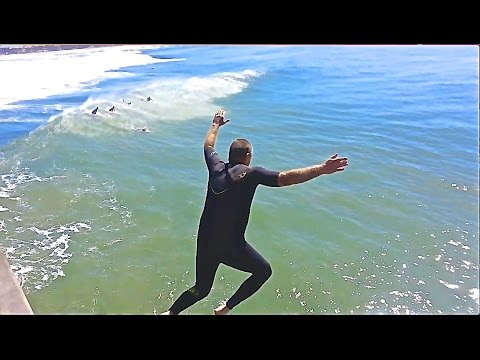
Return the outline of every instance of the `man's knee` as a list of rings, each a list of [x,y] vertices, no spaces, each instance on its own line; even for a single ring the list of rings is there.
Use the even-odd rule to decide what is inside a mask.
[[[188,290],[195,297],[197,301],[201,300],[206,297],[209,293],[211,289],[211,288],[199,286],[196,285]]]
[[[256,274],[266,281],[271,277],[272,273],[272,269],[269,263],[264,263],[259,269]]]

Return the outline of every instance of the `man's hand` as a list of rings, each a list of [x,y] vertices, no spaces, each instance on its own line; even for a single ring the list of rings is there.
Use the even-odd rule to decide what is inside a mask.
[[[222,110],[217,111],[214,116],[213,121],[214,124],[218,124],[220,126],[224,125],[230,121],[229,119],[225,119],[225,110],[221,109]]]
[[[345,170],[345,167],[348,166],[348,158],[346,157],[338,157],[338,154],[333,154],[329,159],[325,161],[323,168],[323,173],[326,174],[333,174],[333,173]]]
[[[206,137],[204,145],[204,148],[212,147],[212,149],[215,145],[218,131],[220,127],[230,121],[231,120],[225,119],[225,111],[222,109],[215,113],[213,120],[213,123]]]

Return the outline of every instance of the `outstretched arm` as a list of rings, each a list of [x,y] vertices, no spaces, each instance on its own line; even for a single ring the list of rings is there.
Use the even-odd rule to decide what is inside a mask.
[[[280,173],[278,177],[278,186],[288,186],[296,184],[303,183],[324,174],[331,174],[345,170],[345,167],[348,166],[348,157],[338,157],[338,153],[332,156],[322,164],[312,166],[303,168],[288,170]]]
[[[206,149],[210,147],[214,149],[215,145],[218,133],[218,129],[223,125],[230,121],[231,120],[225,119],[225,112],[224,110],[220,110],[215,113],[213,120],[213,123],[208,133],[207,134],[204,145],[204,149]]]

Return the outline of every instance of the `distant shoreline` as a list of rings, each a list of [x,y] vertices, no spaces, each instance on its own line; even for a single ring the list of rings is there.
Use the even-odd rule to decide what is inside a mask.
[[[30,45],[0,44],[0,55],[22,54],[42,52],[46,52],[66,50],[70,50],[91,48],[106,47],[114,46],[118,46],[121,44],[52,44]]]

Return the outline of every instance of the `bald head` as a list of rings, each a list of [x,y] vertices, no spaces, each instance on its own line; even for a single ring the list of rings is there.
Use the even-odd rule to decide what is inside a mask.
[[[252,145],[248,140],[244,139],[236,139],[231,145],[229,151],[229,162],[233,164],[244,164],[248,166],[250,163],[252,155]]]

